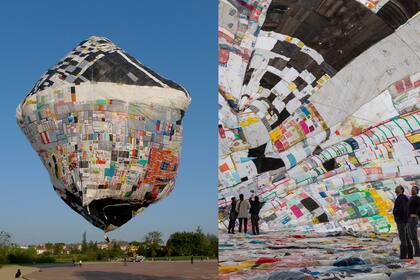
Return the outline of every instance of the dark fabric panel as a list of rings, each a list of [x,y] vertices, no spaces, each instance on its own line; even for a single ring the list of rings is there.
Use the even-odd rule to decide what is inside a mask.
[[[274,101],[277,96],[278,95],[276,95],[273,93],[271,93],[267,98],[267,100],[271,103]]]
[[[258,147],[249,149],[248,152],[248,157],[264,157],[265,155],[266,144],[267,145],[266,143]]]
[[[320,66],[321,66],[322,70],[331,77],[335,75],[336,74],[336,70],[334,68],[324,61],[325,62],[322,62]]]
[[[150,73],[159,80],[168,85],[169,87],[177,89],[184,92],[186,95],[186,96],[188,95],[185,89],[184,88],[173,81],[165,78],[158,74],[154,71],[153,70],[137,61],[135,58],[130,55],[126,53],[125,54],[125,55],[138,65],[143,68],[148,72]]]
[[[324,223],[329,222],[328,217],[326,213],[324,213],[319,216],[317,218],[320,223]]]
[[[293,93],[291,93],[287,95],[283,100],[284,103],[286,104],[291,100],[296,97],[295,96]]]
[[[142,71],[137,68],[128,62],[118,53],[114,52],[107,55],[98,60],[85,71],[82,76],[89,80],[99,82],[108,82],[121,83],[133,85],[150,86],[156,86],[161,87],[161,85],[148,76]],[[128,73],[132,73],[139,80],[135,81],[128,76]]]
[[[265,157],[261,158],[253,159],[253,161],[257,169],[258,174],[260,174],[271,170],[275,170],[280,168],[285,167],[285,165],[282,159],[276,158],[270,158]]]
[[[296,45],[288,43],[288,42],[277,41],[274,46],[272,50],[272,52],[288,57],[292,57],[298,55],[300,52],[300,50]]]
[[[104,230],[106,227],[102,220],[95,216],[90,216],[86,208],[82,207],[81,195],[77,196],[67,190],[65,192],[65,200],[60,194],[60,198],[71,208],[76,212],[83,216],[84,218],[96,227],[100,228],[100,229]],[[54,189],[56,190],[55,186]]]
[[[318,146],[314,149],[313,154],[314,155],[318,155],[322,152],[322,148],[319,146]]]
[[[261,79],[260,84],[263,88],[269,89],[271,90],[281,79],[280,77],[272,73],[267,71],[267,73],[266,71]]]
[[[308,66],[312,64],[313,65],[319,67],[319,66],[312,58],[312,57],[307,54],[300,51],[293,56],[288,56],[291,58],[288,62],[287,64],[292,67],[296,69],[299,72],[301,72],[308,68]]]
[[[253,161],[256,167],[259,174],[265,172],[272,170],[275,170],[280,168],[285,167],[283,160],[276,158],[269,158],[265,157],[265,153],[266,145],[268,144],[264,144],[260,146],[255,148],[249,149],[248,153],[248,157],[254,157],[257,159],[253,159]]]
[[[284,109],[283,109],[279,116],[279,122],[282,123],[290,116],[290,114],[287,110],[286,108]]]
[[[357,142],[354,138],[350,138],[343,141],[345,142],[351,146],[353,150],[353,151],[359,149],[359,146]]]
[[[414,15],[420,10],[420,0],[391,0],[384,5],[376,14],[383,19],[390,28],[397,29],[401,25],[405,23]]]
[[[277,69],[283,69],[288,63],[287,61],[282,59],[283,58],[276,57],[278,58],[273,58],[269,60],[268,65],[273,67]]]
[[[95,200],[89,204],[90,216],[94,216],[97,217],[107,225],[121,226],[130,220],[133,216],[133,211],[136,211],[145,205],[138,202],[137,203],[129,202],[122,200],[107,198],[105,199]]]
[[[307,197],[309,198],[306,198],[302,200],[301,201],[301,202],[308,211],[312,211],[319,207],[319,206],[311,197]]]
[[[247,69],[245,73],[243,84],[246,85],[248,84],[251,78],[252,74],[254,70],[254,68],[249,68],[251,69]]]
[[[296,85],[299,91],[301,91],[308,85],[307,82],[300,77],[299,77],[293,81]]]
[[[318,84],[315,82],[325,74],[324,70],[317,64],[316,63],[312,63],[308,65],[306,69],[313,75],[317,78],[316,79],[312,84]]]
[[[269,126],[273,129],[281,125],[284,121],[285,120],[290,116],[290,113],[284,108],[280,113],[273,105],[272,110],[273,111],[269,113],[277,115],[277,121],[276,121]]]
[[[161,83],[155,81],[155,78],[170,87],[183,91],[187,97],[188,92],[179,85],[172,81],[162,77],[149,68],[145,66],[119,48],[115,46],[107,39],[100,39],[96,40],[86,40],[82,42],[68,54],[68,56],[62,59],[45,73],[37,82],[28,95],[29,96],[54,84],[52,77],[55,75],[60,79],[65,80],[70,83],[79,84],[85,82],[79,76],[83,77],[89,81],[109,82],[143,86],[151,86],[162,87]],[[81,65],[86,65],[82,62],[94,62],[96,62],[82,73]],[[106,45],[112,50],[103,51],[103,44],[110,44]],[[120,55],[118,52],[122,52],[130,61]],[[100,54],[104,56],[98,60],[96,60]],[[154,78],[144,73],[145,71],[151,74]],[[136,65],[144,69],[144,71],[135,66]],[[94,51],[98,46],[99,48]]]
[[[324,168],[328,171],[335,170],[333,169],[337,168],[337,164],[334,158],[331,159],[327,161],[322,164]]]
[[[304,42],[305,44],[319,52],[330,66],[337,71],[341,69],[354,58],[371,46],[380,40],[392,33],[393,29],[386,24],[383,20],[361,4],[355,1],[333,0],[307,0],[303,1],[283,0],[273,0],[268,9],[266,19],[261,29],[267,31],[272,31],[298,38]],[[276,45],[278,50],[284,50],[284,46]]]

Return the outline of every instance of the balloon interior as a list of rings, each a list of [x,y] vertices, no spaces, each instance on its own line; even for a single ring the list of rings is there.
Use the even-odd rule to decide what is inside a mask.
[[[219,279],[348,279],[387,279],[388,264],[398,262],[396,226],[392,213],[396,185],[402,185],[409,196],[412,185],[419,184],[420,174],[420,111],[420,21],[418,0],[308,0],[300,1],[278,0],[219,0],[219,128]],[[237,197],[242,193],[246,200],[256,195],[264,203],[259,214],[260,235],[252,235],[249,218],[248,234],[238,233],[238,222],[234,234],[227,234],[232,197]],[[393,267],[418,270],[420,264],[405,263]],[[359,265],[338,266],[356,256]],[[383,273],[378,278],[368,278],[367,273]]]
[[[223,230],[227,229],[231,197],[243,194],[247,198],[256,195],[265,203],[260,213],[260,228],[264,231],[276,231],[288,228],[297,231],[312,231],[321,232],[344,231],[396,232],[396,227],[392,214],[395,186],[400,184],[405,187],[407,193],[420,177],[419,154],[420,104],[419,100],[420,82],[420,17],[418,13],[419,1],[324,1],[312,0],[306,1],[264,0],[253,1],[219,0],[219,228]],[[404,9],[404,15],[397,12]]]

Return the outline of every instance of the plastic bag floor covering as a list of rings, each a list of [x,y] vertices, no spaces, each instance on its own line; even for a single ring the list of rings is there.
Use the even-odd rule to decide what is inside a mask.
[[[398,258],[399,241],[395,234],[383,234],[379,235],[373,234],[348,233],[310,234],[291,234],[284,231],[264,233],[257,236],[240,233],[231,234],[219,232],[219,279],[252,279],[256,280],[269,279],[397,279],[420,279],[420,259],[402,260]],[[344,266],[337,266],[337,262],[350,259],[357,260]],[[283,272],[282,276],[279,272]]]

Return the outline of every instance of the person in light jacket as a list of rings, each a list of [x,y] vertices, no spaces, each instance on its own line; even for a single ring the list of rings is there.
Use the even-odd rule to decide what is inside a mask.
[[[250,204],[248,200],[244,200],[244,196],[245,195],[241,194],[239,196],[239,202],[237,202],[236,207],[236,212],[238,213],[239,227],[239,232],[241,232],[242,227],[242,223],[244,226],[244,233],[247,233],[247,229],[248,215],[250,207]]]

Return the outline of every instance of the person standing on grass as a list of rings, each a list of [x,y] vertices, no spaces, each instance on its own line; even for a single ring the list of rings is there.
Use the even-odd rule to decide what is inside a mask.
[[[247,233],[247,229],[248,215],[250,207],[250,204],[248,200],[244,200],[244,196],[245,195],[241,194],[239,196],[239,203],[237,203],[236,208],[236,212],[238,213],[239,225],[239,232],[241,232],[242,227],[242,223],[244,226],[244,231],[245,235]]]
[[[251,216],[252,231],[254,235],[259,235],[259,213],[262,206],[262,204],[259,200],[259,197],[255,195],[254,200],[251,200],[250,212]]]
[[[233,234],[235,233],[234,230],[237,217],[236,204],[236,199],[237,198],[233,197],[231,199],[231,206],[229,214],[229,218],[228,233],[232,233]]]
[[[418,195],[418,191],[419,191],[417,186],[413,186],[411,190],[411,197],[409,198],[408,205],[408,215],[409,213],[408,221],[408,231],[409,241],[414,248],[414,256],[416,257],[420,257],[420,250],[418,236],[417,232],[418,222],[418,215],[420,211],[420,198]]]
[[[404,189],[400,184],[395,188],[395,192],[397,196],[394,204],[393,213],[394,219],[397,225],[397,228],[400,241],[400,259],[413,259],[413,249],[409,240],[408,231],[407,232],[408,226],[408,198],[404,194]]]

